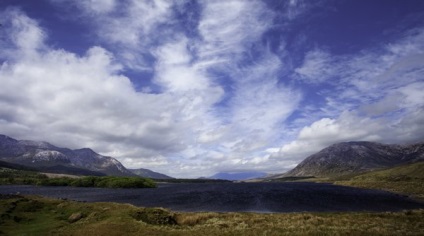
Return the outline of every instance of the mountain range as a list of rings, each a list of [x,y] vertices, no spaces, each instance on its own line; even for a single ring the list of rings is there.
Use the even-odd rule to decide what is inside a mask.
[[[308,157],[289,172],[273,178],[293,176],[306,176],[325,177],[338,176],[392,167],[399,165],[424,161],[424,142],[408,145],[384,144],[373,142],[343,142],[332,145]]]
[[[1,166],[9,165],[25,167],[35,170],[44,172],[80,175],[95,175],[99,176],[103,175],[124,176],[134,176],[138,175],[125,168],[116,158],[101,155],[88,148],[77,149],[73,150],[67,148],[57,147],[49,143],[36,141],[24,140],[17,140],[5,135],[0,135],[0,156]],[[143,177],[150,177],[148,176],[140,175]]]
[[[49,143],[26,140],[17,140],[5,135],[0,135],[0,167],[26,168],[43,172],[57,173],[79,175],[89,175],[138,176],[157,179],[172,179],[172,177],[146,169],[127,169],[115,158],[101,155],[88,148],[76,149],[57,147]],[[353,142],[345,142],[334,144],[308,157],[293,169],[286,173],[266,178],[297,177],[307,176],[324,177],[331,177],[352,174],[393,167],[400,165],[424,161],[424,142],[408,145],[384,144],[374,142],[357,141]],[[220,172],[208,178],[210,179],[242,180],[265,177],[267,173],[252,171],[243,172]]]
[[[261,178],[267,176],[267,173],[254,171],[245,171],[241,172],[221,172],[217,173],[210,177],[207,178],[209,179],[213,179],[232,180],[246,180],[250,179]]]
[[[152,170],[141,168],[137,169],[128,169],[128,170],[137,175],[143,177],[155,179],[174,179],[173,177],[167,176],[167,175],[152,171]]]

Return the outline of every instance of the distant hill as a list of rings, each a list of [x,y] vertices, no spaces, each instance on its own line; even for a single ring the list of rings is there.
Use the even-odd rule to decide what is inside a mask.
[[[23,166],[41,171],[66,174],[91,175],[136,176],[124,167],[119,161],[114,158],[101,155],[88,148],[72,150],[67,148],[60,148],[46,142],[41,142],[25,140],[16,140],[10,137],[4,135],[0,135],[0,161],[12,163],[17,167],[16,165]]]
[[[167,176],[167,175],[152,171],[148,169],[141,168],[137,169],[130,169],[128,170],[135,174],[141,177],[156,179],[174,179],[173,177]]]
[[[233,180],[245,180],[259,178],[267,176],[267,173],[261,172],[251,171],[248,171],[244,172],[220,172],[208,178],[210,179],[214,179]]]
[[[372,142],[345,142],[332,145],[308,157],[292,170],[277,177],[299,176],[332,177],[355,173],[359,173],[379,169],[393,167],[399,165],[422,161],[424,160],[424,143],[420,143],[411,145],[389,145]]]

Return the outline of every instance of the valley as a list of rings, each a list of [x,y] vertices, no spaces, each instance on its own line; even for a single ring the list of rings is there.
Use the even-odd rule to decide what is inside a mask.
[[[370,233],[381,234],[399,233],[404,234],[414,234],[424,230],[423,213],[424,206],[423,143],[407,146],[378,144],[367,142],[352,142],[335,144],[307,158],[290,172],[250,180],[232,181],[212,178],[178,179],[146,169],[127,169],[115,159],[99,155],[88,149],[83,149],[86,156],[74,155],[75,151],[64,148],[58,148],[45,142],[19,141],[2,135],[0,170],[1,233],[14,235],[27,233],[63,235],[73,235],[83,233],[93,233],[102,235],[103,229],[108,229],[108,233],[125,231],[130,235],[140,233],[169,234],[182,235],[215,234],[219,231],[229,235],[255,235],[266,227],[271,235]],[[236,179],[241,178],[242,174],[222,173],[216,175]],[[107,169],[101,169],[97,163],[109,163]],[[391,225],[392,230],[379,224]],[[51,153],[44,156],[38,153]],[[104,226],[114,225],[113,229]],[[153,181],[142,177],[151,177]],[[51,173],[47,170],[56,170]]]

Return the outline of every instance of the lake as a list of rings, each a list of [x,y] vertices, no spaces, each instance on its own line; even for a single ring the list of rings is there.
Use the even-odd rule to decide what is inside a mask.
[[[186,184],[161,184],[155,189],[113,189],[91,188],[57,187],[25,186],[0,186],[0,194],[24,194],[39,195],[56,198],[64,198],[77,201],[98,202],[108,202],[129,203],[137,206],[148,207],[162,207],[177,211],[191,211],[195,212],[202,211],[229,212],[260,212],[264,213],[279,212],[331,212],[354,211],[397,211],[407,209],[424,208],[424,204],[412,200],[404,196],[382,191],[363,189],[319,183],[234,183]]]

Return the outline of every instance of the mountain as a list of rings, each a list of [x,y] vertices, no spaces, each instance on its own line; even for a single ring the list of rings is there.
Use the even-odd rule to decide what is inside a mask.
[[[210,179],[214,179],[233,180],[245,180],[250,179],[259,178],[267,176],[267,173],[262,172],[250,171],[247,171],[243,172],[220,172],[208,178]]]
[[[148,169],[138,168],[140,169],[127,169],[136,175],[140,176],[140,177],[156,179],[174,179],[173,177],[167,176],[167,175],[152,171]]]
[[[88,148],[72,150],[67,148],[60,148],[46,142],[41,142],[25,140],[16,140],[5,135],[0,135],[0,160],[5,162],[17,164],[41,171],[60,173],[86,175],[102,175],[125,176],[134,176],[134,174],[128,170],[117,160],[111,157],[103,156]]]
[[[13,163],[6,162],[2,161],[0,161],[0,168],[4,168],[11,169],[27,171],[38,171],[38,170],[33,168],[17,164]]]
[[[366,171],[392,167],[403,164],[412,163],[424,160],[424,142],[411,145],[389,145],[372,142],[344,142],[332,145],[308,157],[293,169],[282,176],[304,176],[327,177],[344,175],[348,174],[365,172]]]

